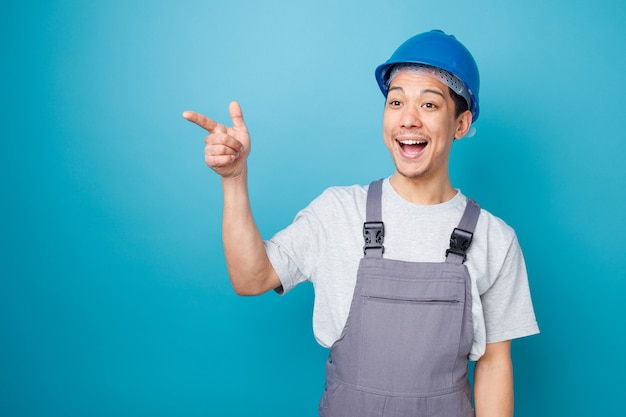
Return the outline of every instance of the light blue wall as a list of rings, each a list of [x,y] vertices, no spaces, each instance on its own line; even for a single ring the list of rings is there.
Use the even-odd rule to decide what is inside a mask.
[[[272,294],[256,298],[237,298],[228,285],[220,240],[221,195],[219,181],[202,163],[202,131],[179,117],[183,109],[196,109],[227,123],[227,105],[232,98],[241,101],[252,136],[253,152],[250,160],[252,205],[265,238],[289,223],[297,211],[329,185],[360,183],[391,174],[391,163],[380,138],[382,99],[373,78],[374,67],[386,59],[400,42],[418,32],[438,27],[456,35],[473,51],[482,73],[481,110],[476,137],[456,143],[452,163],[453,183],[516,228],[526,256],[541,335],[515,342],[517,416],[609,416],[622,409],[626,316],[625,306],[626,152],[624,128],[626,8],[621,0],[547,1],[317,1],[92,1],[4,2],[0,5],[1,85],[0,212],[0,416],[314,416],[323,381],[324,350],[316,345],[311,332],[312,289],[305,285],[282,299]]]

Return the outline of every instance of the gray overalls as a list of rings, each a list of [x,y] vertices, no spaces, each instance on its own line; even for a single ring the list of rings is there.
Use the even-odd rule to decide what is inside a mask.
[[[384,227],[381,212],[382,180],[372,182],[368,191],[364,235],[365,239],[364,256],[360,261],[355,289],[347,322],[340,337],[332,346],[326,367],[327,375],[326,389],[319,406],[320,415],[324,417],[395,417],[399,416],[432,417],[473,417],[468,377],[468,357],[473,341],[473,330],[471,314],[471,284],[467,267],[463,264],[480,212],[479,206],[469,199],[459,226],[453,232],[444,263],[415,263],[383,258]]]

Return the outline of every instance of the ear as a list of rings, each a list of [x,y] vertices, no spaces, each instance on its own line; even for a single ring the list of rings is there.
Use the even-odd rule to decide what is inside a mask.
[[[462,139],[468,132],[471,126],[472,120],[472,115],[470,111],[466,110],[460,115],[458,117],[456,121],[455,139]]]

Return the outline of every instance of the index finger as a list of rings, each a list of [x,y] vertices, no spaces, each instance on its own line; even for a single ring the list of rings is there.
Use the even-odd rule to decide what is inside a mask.
[[[215,132],[219,125],[217,122],[199,113],[191,111],[184,111],[182,115],[185,119],[191,122],[195,123],[195,124],[211,133]]]

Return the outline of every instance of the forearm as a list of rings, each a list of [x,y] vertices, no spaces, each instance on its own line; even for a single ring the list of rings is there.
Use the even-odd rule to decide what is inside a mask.
[[[190,111],[183,112],[183,117],[206,130],[209,134],[205,138],[205,161],[208,167],[221,176],[224,195],[223,236],[223,243],[229,275],[235,292],[241,295],[256,295],[280,286],[280,282],[267,256],[261,236],[252,215],[249,200],[247,181],[247,158],[250,152],[250,137],[243,118],[241,108],[237,102],[230,102],[229,111],[233,126],[227,127],[201,114]]]
[[[513,378],[513,370],[510,355],[493,359],[488,357],[481,358],[476,365],[474,375],[474,397],[476,413],[476,417],[509,417],[513,416],[514,401]]]
[[[241,295],[255,295],[263,293],[276,287],[280,284],[267,256],[261,236],[253,217],[250,206],[246,174],[236,178],[223,178],[222,182],[224,194],[224,207],[222,236],[228,272],[235,292]]]

